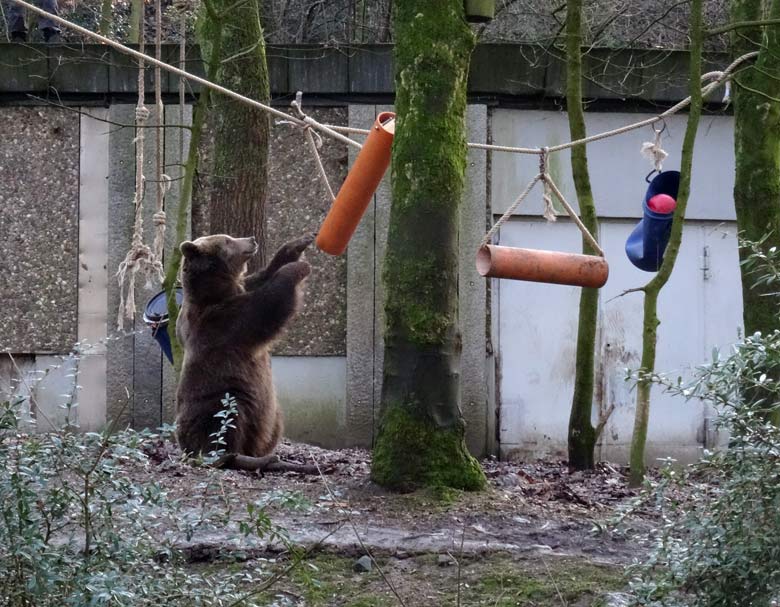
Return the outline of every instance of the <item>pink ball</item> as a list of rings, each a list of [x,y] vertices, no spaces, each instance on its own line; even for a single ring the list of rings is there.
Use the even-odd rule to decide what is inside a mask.
[[[647,204],[649,209],[658,213],[668,214],[673,212],[676,206],[676,200],[667,194],[657,194],[649,199]]]

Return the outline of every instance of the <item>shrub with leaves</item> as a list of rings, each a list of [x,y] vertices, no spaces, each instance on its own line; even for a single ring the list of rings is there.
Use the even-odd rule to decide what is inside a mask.
[[[659,510],[664,524],[652,536],[653,546],[649,559],[631,570],[635,605],[655,606],[732,607],[770,607],[780,595],[780,430],[772,421],[780,407],[780,384],[777,380],[780,363],[780,330],[767,335],[755,334],[745,338],[725,353],[714,352],[712,362],[698,369],[692,382],[673,381],[659,375],[651,376],[654,382],[685,399],[698,399],[712,403],[718,411],[717,427],[728,439],[728,444],[714,452],[706,452],[701,461],[680,472],[669,466],[663,473],[660,482],[650,486],[648,495]],[[763,285],[776,283],[780,274],[780,255],[774,248],[764,252],[759,243],[746,243],[754,251],[747,263]]]
[[[206,571],[190,566],[181,547],[198,532],[218,531],[235,536],[250,535],[256,538],[285,540],[283,531],[275,527],[266,513],[265,503],[250,504],[246,512],[235,516],[228,508],[218,509],[207,497],[222,472],[204,467],[204,499],[200,505],[174,499],[155,481],[147,453],[153,452],[166,436],[130,431],[80,434],[68,431],[29,435],[21,423],[24,398],[14,397],[0,404],[0,605],[41,607],[122,605],[133,606],[225,606],[254,605],[258,591],[267,588],[274,579],[273,573],[250,565],[237,572],[217,567]],[[223,425],[232,423],[231,400],[227,397]],[[148,470],[146,474],[127,475],[127,469]]]

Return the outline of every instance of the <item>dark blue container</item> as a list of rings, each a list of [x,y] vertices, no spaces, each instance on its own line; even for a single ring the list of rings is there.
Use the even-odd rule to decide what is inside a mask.
[[[169,362],[173,363],[172,353],[170,339],[167,328],[168,324],[168,316],[166,292],[162,291],[153,297],[148,303],[145,309],[143,317],[144,322],[152,328],[153,336],[158,343]],[[183,298],[183,293],[181,288],[176,288],[176,304],[180,306]]]
[[[664,171],[656,176],[650,183],[643,202],[643,218],[631,233],[626,242],[625,249],[627,255],[632,264],[643,271],[652,272],[657,272],[660,268],[669,239],[674,212],[668,213],[659,213],[648,209],[648,200],[658,194],[667,194],[676,200],[678,194],[680,175],[679,171]]]

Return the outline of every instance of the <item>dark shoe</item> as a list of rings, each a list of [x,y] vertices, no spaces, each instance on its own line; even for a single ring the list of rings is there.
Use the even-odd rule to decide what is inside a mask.
[[[60,34],[60,31],[52,28],[44,28],[42,31],[46,43],[55,44],[62,43],[62,38]]]
[[[11,41],[14,42],[26,42],[27,40],[27,33],[23,31],[14,31],[16,32],[11,32]]]

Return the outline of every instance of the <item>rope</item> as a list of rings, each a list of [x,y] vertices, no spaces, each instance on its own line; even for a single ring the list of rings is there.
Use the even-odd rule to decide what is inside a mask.
[[[539,174],[542,175],[543,190],[543,202],[544,206],[543,217],[549,222],[553,222],[557,220],[556,214],[552,200],[551,193],[551,189],[550,185],[551,181],[547,168],[549,152],[545,146],[540,153],[539,168]]]
[[[539,172],[531,181],[520,195],[485,235],[480,246],[485,246],[489,244],[495,234],[500,228],[513,214],[516,209],[525,199],[536,184],[541,181],[544,187],[543,197],[545,205],[544,217],[549,221],[555,221],[556,217],[551,197],[552,193],[559,200],[571,218],[580,230],[584,238],[602,258],[606,255],[594,237],[582,222],[577,214],[565,198],[547,171],[548,152],[546,148],[541,149],[539,163]]]
[[[312,132],[312,128],[310,124],[298,125],[302,130],[311,150],[319,171],[320,176],[330,196],[331,201],[335,200],[335,196],[332,188],[329,182],[319,151],[322,145],[322,140],[318,133]],[[302,92],[298,91],[295,98],[290,104],[301,119],[307,118],[305,114],[302,110]]]
[[[260,109],[278,117],[296,123],[303,122],[339,141],[358,148],[363,147],[360,143],[353,140],[320,123],[308,116],[304,119],[299,119],[277,109],[223,87],[199,76],[190,73],[123,45],[117,42],[53,14],[43,10],[24,0],[9,0],[12,2],[34,13],[48,18],[52,21],[111,47],[125,54],[129,55],[196,83],[253,107]]]
[[[582,233],[584,237],[595,251],[602,257],[605,257],[605,253],[596,240],[587,228],[582,222],[574,210],[566,200],[552,179],[548,177],[546,180],[553,192]]]
[[[525,188],[525,189],[511,205],[498,221],[492,226],[483,239],[481,245],[485,246],[491,242],[492,238],[504,223],[511,217],[514,212],[525,199],[538,181],[540,181],[542,177],[542,173],[538,173]]]
[[[163,139],[164,107],[162,99],[161,70],[158,64],[155,68],[155,101],[157,113],[157,123],[155,131],[156,137],[156,178],[157,182],[156,197],[156,211],[153,218],[155,229],[155,234],[152,249],[156,259],[162,260],[163,256],[166,224],[166,216],[164,208],[164,200],[170,184],[170,178],[164,174]],[[156,0],[155,7],[156,12],[155,57],[159,62],[161,60],[162,38],[162,17],[161,0]]]
[[[135,315],[135,279],[138,272],[143,271],[148,281],[151,274],[155,274],[162,280],[162,266],[149,247],[143,243],[143,201],[145,194],[144,158],[145,124],[150,116],[150,111],[144,106],[145,94],[145,60],[141,57],[138,62],[138,95],[135,116],[136,135],[134,141],[136,148],[136,163],[135,192],[133,201],[135,212],[133,234],[130,248],[125,258],[119,265],[116,275],[119,283],[120,297],[117,324],[119,331],[123,330],[124,319],[133,320]],[[139,48],[143,51],[146,45],[142,31],[139,41]]]
[[[362,147],[359,143],[341,134],[350,127],[336,127],[319,123],[310,117],[299,119],[258,101],[249,98],[195,75],[158,60],[48,12],[43,10],[24,0],[9,0],[34,13],[48,18],[57,23],[98,41],[124,53],[146,61],[156,66],[249,105],[266,111],[282,119],[295,123],[303,122],[324,133],[342,142],[355,147]],[[691,100],[690,96],[668,110],[656,116],[609,131],[566,143],[549,147],[548,152],[553,153],[579,145],[583,145],[651,125],[661,119],[673,115],[688,106]],[[712,83],[702,88],[702,94],[706,96],[730,78],[731,74],[740,64],[757,56],[759,51],[753,51],[737,58],[722,72],[711,72],[702,76],[702,80],[713,80]],[[471,148],[522,154],[540,154],[542,148],[527,148],[476,143],[468,143]],[[364,132],[355,128],[354,132]]]
[[[333,192],[328,181],[311,128],[316,129],[346,144],[361,148],[361,144],[340,133],[343,132],[365,134],[366,130],[324,125],[304,114],[300,106],[300,92],[292,104],[300,116],[296,117],[249,98],[161,61],[159,49],[160,43],[160,0],[157,0],[158,13],[157,46],[156,59],[144,54],[143,34],[139,52],[43,10],[23,0],[10,0],[15,4],[138,59],[139,63],[139,101],[136,116],[137,125],[145,119],[143,109],[143,74],[144,60],[154,65],[159,94],[159,72],[163,69],[244,103],[270,113],[302,128],[315,157],[320,173],[332,198]],[[474,143],[467,144],[470,148],[515,153],[540,155],[540,171],[510,208],[488,232],[483,240],[485,245],[525,198],[540,179],[544,185],[543,199],[545,204],[544,216],[550,221],[556,220],[551,191],[558,198],[591,245],[603,256],[604,252],[565,199],[547,172],[547,159],[550,154],[615,136],[656,123],[682,110],[692,102],[690,96],[659,115],[608,131],[554,146],[541,148],[527,148]],[[139,239],[142,230],[141,201],[138,194],[143,192],[143,176],[137,168],[136,193],[136,223],[132,247],[119,269],[120,291],[129,270],[132,280],[141,265],[148,264],[161,275],[160,258],[146,248]],[[757,56],[758,50],[738,57],[723,71],[704,74],[700,80],[713,82],[702,87],[702,97],[707,95],[729,79],[734,70],[742,63]],[[164,234],[164,212],[160,201],[164,196],[162,171],[158,171],[158,210],[154,217],[159,234]],[[644,150],[652,156],[656,167],[660,167],[666,154],[660,147],[660,132],[656,130],[656,140]],[[143,147],[143,129],[138,129],[137,150]],[[176,7],[181,11],[186,5],[186,0],[176,0]],[[160,128],[161,102],[158,94],[158,129]],[[131,288],[126,299],[128,310],[133,297]],[[155,238],[155,252],[159,249]],[[160,156],[158,140],[158,166]],[[142,151],[137,153],[142,160]],[[121,308],[119,324],[121,329]]]
[[[640,153],[647,158],[653,163],[654,170],[659,173],[662,171],[662,165],[668,154],[661,146],[661,135],[666,127],[665,122],[664,125],[661,129],[657,129],[654,125],[653,129],[655,134],[654,142],[644,142],[641,147]]]

